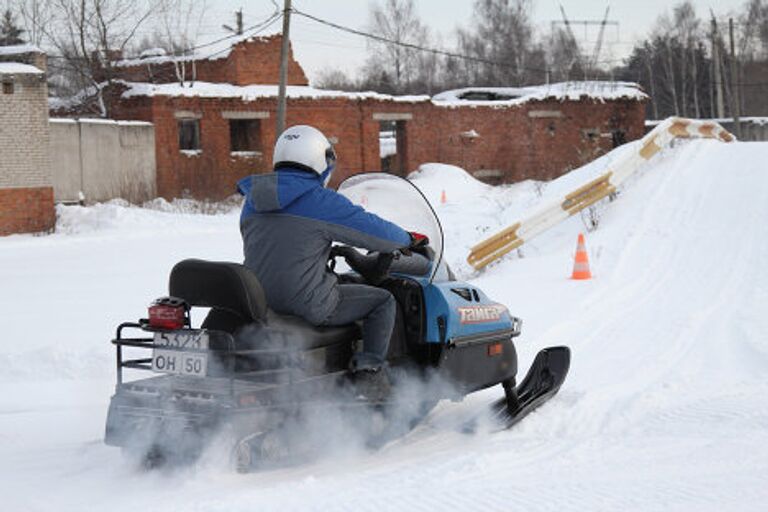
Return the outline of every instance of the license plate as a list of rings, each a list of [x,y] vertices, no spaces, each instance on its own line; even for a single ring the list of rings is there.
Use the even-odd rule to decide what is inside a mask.
[[[205,350],[209,349],[209,334],[205,331],[199,331],[189,330],[187,331],[163,332],[155,332],[153,343],[155,347],[184,349]]]
[[[152,368],[155,372],[172,374],[203,377],[207,374],[208,353],[189,352],[184,349],[197,350],[207,350],[209,345],[209,338],[207,333],[203,331],[184,331],[169,333],[154,333],[154,346],[152,360]]]

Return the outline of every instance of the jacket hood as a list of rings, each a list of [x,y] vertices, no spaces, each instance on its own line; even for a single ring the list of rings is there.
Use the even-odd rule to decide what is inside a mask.
[[[243,210],[249,210],[253,212],[265,212],[278,211],[286,208],[299,198],[314,189],[322,187],[322,176],[302,170],[285,168],[272,173],[248,176],[238,181],[237,186],[238,192],[246,198],[246,204]]]

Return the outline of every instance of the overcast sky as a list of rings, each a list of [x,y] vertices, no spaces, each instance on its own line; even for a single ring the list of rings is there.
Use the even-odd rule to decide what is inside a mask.
[[[558,5],[562,4],[570,20],[601,20],[610,2],[610,19],[619,23],[618,29],[609,25],[606,29],[600,60],[621,59],[628,54],[634,42],[645,37],[659,15],[669,11],[676,1],[662,0],[534,0],[533,18],[540,33],[549,32],[552,20],[562,20]],[[292,17],[291,38],[296,56],[312,81],[322,69],[337,68],[352,74],[361,66],[365,59],[366,41],[361,37],[344,33],[296,15]],[[456,27],[470,25],[473,0],[415,0],[420,19],[442,38],[442,47],[453,48],[455,40],[454,35]],[[225,33],[219,26],[224,23],[234,24],[234,10],[243,7],[245,27],[251,26],[268,17],[275,10],[271,0],[207,0],[208,7],[202,31],[208,37]],[[367,29],[370,0],[293,0],[294,7],[321,18],[343,25],[359,29]],[[693,0],[699,17],[708,18],[711,8],[720,19],[740,9],[747,0]],[[578,40],[595,41],[599,29],[593,27],[586,32],[578,25],[574,25],[574,32]],[[278,21],[267,32],[279,31],[281,26]],[[282,6],[282,0],[274,0]]]

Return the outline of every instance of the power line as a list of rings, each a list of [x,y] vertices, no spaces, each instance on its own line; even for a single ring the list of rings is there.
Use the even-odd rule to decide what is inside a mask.
[[[243,30],[244,34],[239,37],[243,37],[246,32],[251,32],[247,35],[250,37],[258,34],[262,32],[268,28],[280,19],[282,18],[283,14],[282,13],[278,13],[272,16],[271,18],[259,25],[254,26]],[[214,57],[225,52],[230,51],[231,47],[230,46],[214,53],[210,54],[205,57],[207,59]],[[261,27],[257,29],[259,30],[252,31],[257,27]],[[208,46],[210,46],[211,42]]]
[[[549,70],[538,68],[519,67],[514,65],[482,58],[422,46],[395,40],[382,36],[370,33],[344,26],[314,16],[294,8],[292,11],[296,14],[304,17],[324,25],[329,26],[338,30],[381,42],[395,45],[411,49],[463,60],[487,64],[495,66],[513,68],[518,70],[545,73]]]

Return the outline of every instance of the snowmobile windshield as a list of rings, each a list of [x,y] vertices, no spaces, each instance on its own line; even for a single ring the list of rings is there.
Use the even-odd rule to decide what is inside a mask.
[[[365,173],[349,177],[339,185],[338,192],[370,212],[398,225],[405,230],[419,232],[429,237],[431,248],[436,252],[429,277],[431,283],[442,266],[443,244],[443,231],[437,216],[426,198],[418,188],[405,178],[385,173]]]

